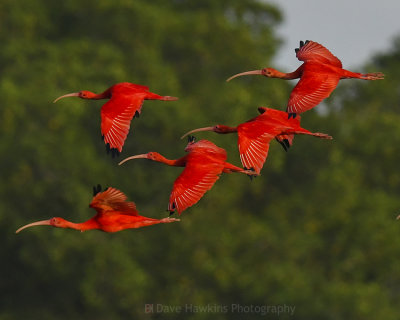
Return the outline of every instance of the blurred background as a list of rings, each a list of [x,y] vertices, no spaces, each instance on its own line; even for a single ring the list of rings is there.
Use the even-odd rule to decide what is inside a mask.
[[[143,160],[132,161],[120,167],[116,164],[128,155],[156,151],[172,159],[183,156],[186,141],[178,138],[189,129],[219,124],[234,126],[257,115],[257,107],[264,106],[285,110],[290,90],[296,82],[246,76],[227,83],[225,79],[238,72],[274,66],[283,47],[288,46],[291,50],[288,63],[278,62],[286,72],[299,65],[293,52],[299,40],[311,39],[309,32],[290,42],[280,28],[291,22],[276,2],[249,0],[200,1],[90,0],[53,1],[49,0],[0,0],[0,136],[0,218],[1,240],[0,319],[248,319],[264,317],[271,319],[399,319],[400,282],[400,225],[396,218],[400,211],[400,113],[400,39],[393,37],[388,45],[355,65],[346,63],[346,56],[364,50],[364,44],[346,50],[342,42],[350,42],[353,35],[342,32],[325,43],[323,37],[316,39],[342,59],[345,68],[360,72],[385,72],[385,81],[344,80],[324,104],[302,115],[302,126],[308,130],[328,133],[335,138],[331,141],[298,135],[288,153],[272,141],[268,158],[260,177],[251,181],[245,175],[225,174],[201,200],[182,214],[180,223],[159,225],[111,234],[95,231],[83,232],[47,227],[28,228],[16,236],[15,230],[24,224],[57,216],[76,222],[85,221],[95,213],[88,205],[92,197],[92,186],[98,184],[119,188],[136,204],[142,216],[165,218],[172,183],[183,169]],[[125,81],[147,85],[153,93],[180,97],[176,102],[145,101],[140,119],[134,119],[121,156],[116,160],[107,155],[100,133],[100,107],[106,101],[87,101],[71,98],[52,103],[60,95],[81,90],[101,92],[113,84]],[[235,135],[219,135],[207,132],[196,135],[227,149],[229,162],[240,166]],[[361,19],[362,26],[373,25],[375,20]],[[291,307],[293,311],[276,312],[277,307]],[[318,24],[314,27],[323,32],[325,25]],[[231,305],[239,305],[243,309],[233,310]],[[300,23],[293,32],[303,31]]]

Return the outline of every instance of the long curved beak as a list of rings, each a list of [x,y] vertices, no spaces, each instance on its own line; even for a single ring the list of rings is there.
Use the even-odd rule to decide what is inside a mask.
[[[35,226],[44,225],[51,225],[50,220],[50,219],[48,220],[44,220],[36,222],[31,223],[21,227],[17,230],[16,229],[16,233],[18,233],[24,229]]]
[[[237,77],[248,75],[262,75],[262,70],[251,70],[253,71],[249,71],[236,74],[232,76],[226,80],[228,82],[233,79]]]
[[[200,128],[192,130],[184,134],[181,138],[182,139],[187,136],[191,134],[196,132],[207,131],[214,131],[214,127],[202,127],[204,128]]]
[[[79,96],[79,92],[74,92],[76,93],[71,93],[63,95],[55,99],[53,102],[54,103],[63,98],[70,97],[77,97]]]
[[[139,154],[141,155],[136,155],[126,158],[120,162],[119,163],[118,165],[121,165],[126,162],[133,159],[147,159],[147,154]]]

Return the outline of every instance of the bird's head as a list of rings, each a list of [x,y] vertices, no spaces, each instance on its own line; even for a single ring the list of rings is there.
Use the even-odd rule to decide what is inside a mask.
[[[86,90],[82,90],[82,91],[66,94],[59,97],[52,102],[54,103],[61,99],[68,97],[78,97],[84,99],[92,99],[97,95],[92,92]]]
[[[67,226],[68,222],[64,219],[59,217],[53,217],[53,218],[46,220],[39,221],[28,224],[24,226],[23,226],[16,231],[16,233],[18,233],[24,229],[31,227],[43,225],[47,225],[55,227],[63,228]]]
[[[55,217],[51,218],[49,222],[51,226],[56,227],[64,227],[66,225],[67,221],[65,219],[58,217]]]
[[[89,99],[93,98],[96,94],[95,94],[92,92],[85,90],[83,90],[78,92],[78,97],[84,99]]]
[[[276,77],[276,69],[270,68],[265,68],[261,70],[261,73],[262,75],[267,77],[272,78]]]

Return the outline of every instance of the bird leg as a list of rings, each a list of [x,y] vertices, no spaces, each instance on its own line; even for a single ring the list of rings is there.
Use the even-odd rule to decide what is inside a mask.
[[[244,168],[242,169],[227,162],[225,163],[225,167],[223,170],[224,173],[231,173],[236,172],[243,173],[249,176],[257,176],[260,174],[256,172],[254,168]]]

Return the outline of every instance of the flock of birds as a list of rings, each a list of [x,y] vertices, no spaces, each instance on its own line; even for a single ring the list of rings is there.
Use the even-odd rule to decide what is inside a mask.
[[[170,166],[185,167],[174,183],[168,205],[170,215],[177,211],[179,215],[187,208],[197,203],[214,184],[222,173],[243,173],[251,177],[259,175],[266,160],[271,140],[276,139],[286,151],[292,145],[295,134],[309,135],[325,139],[333,139],[329,135],[322,133],[313,133],[301,127],[299,114],[313,108],[330,95],[341,79],[352,78],[367,80],[376,80],[385,78],[382,73],[356,73],[343,69],[341,61],[318,42],[308,41],[300,41],[300,47],[295,49],[297,58],[304,63],[292,73],[284,73],[271,68],[244,72],[230,77],[227,81],[240,76],[251,75],[261,75],[271,78],[278,78],[287,80],[300,78],[290,95],[286,112],[264,107],[258,108],[259,115],[233,128],[222,124],[191,130],[182,137],[188,136],[188,143],[185,149],[187,154],[177,160],[170,160],[155,151],[129,157],[119,163],[120,165],[129,160],[142,158],[163,163]],[[110,99],[101,107],[101,132],[108,152],[115,156],[121,152],[129,131],[131,120],[140,115],[144,100],[154,100],[171,101],[179,99],[171,96],[163,96],[150,92],[148,87],[125,82],[114,85],[102,93],[96,94],[86,90],[60,96],[54,102],[67,97],[78,97],[84,99]],[[73,223],[58,217],[31,223],[19,228],[16,233],[28,227],[43,225],[80,230],[98,229],[107,232],[115,232],[126,229],[143,227],[155,224],[179,221],[175,218],[154,219],[139,215],[134,202],[127,201],[126,195],[118,189],[110,187],[103,191],[100,185],[93,187],[94,196],[89,206],[96,210],[96,215],[84,223]],[[240,158],[243,169],[227,162],[227,152],[208,140],[200,140],[196,142],[192,134],[201,131],[212,131],[220,134],[237,133]]]

